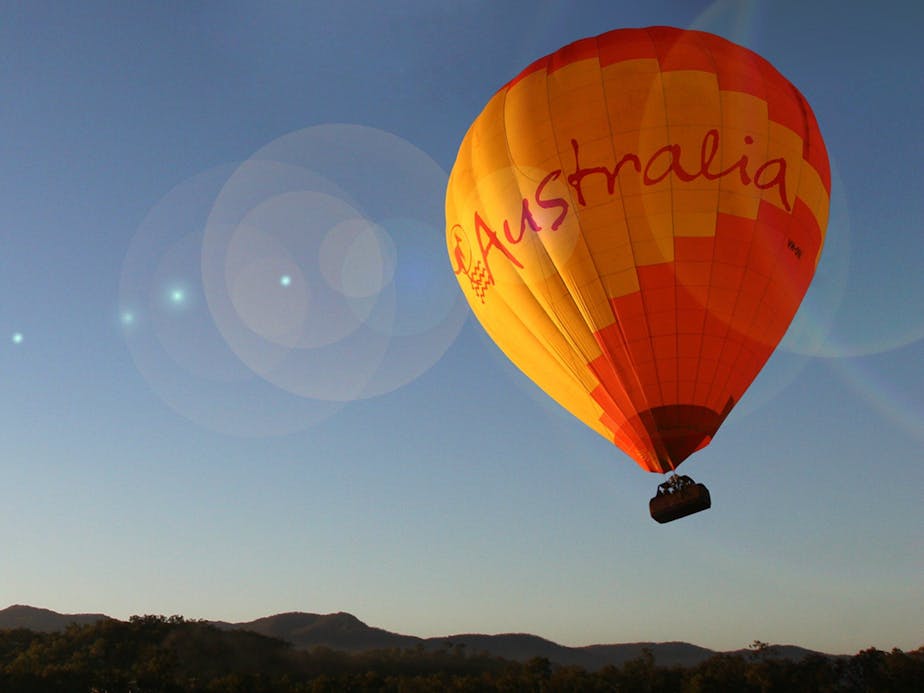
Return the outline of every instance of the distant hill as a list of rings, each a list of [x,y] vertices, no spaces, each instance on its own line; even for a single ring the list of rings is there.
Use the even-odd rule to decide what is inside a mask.
[[[718,653],[712,650],[683,642],[610,644],[575,647],[564,646],[531,634],[464,634],[427,638],[397,634],[367,625],[353,615],[346,613],[323,615],[295,612],[276,615],[242,623],[215,622],[216,627],[248,630],[287,641],[302,650],[320,646],[342,651],[355,652],[389,648],[410,649],[421,647],[428,651],[460,649],[468,653],[485,653],[505,659],[523,662],[535,657],[544,657],[557,664],[579,666],[593,672],[609,665],[618,666],[643,654],[646,649],[651,651],[659,666],[693,666]],[[810,654],[823,654],[793,645],[775,645],[765,652],[765,656],[798,660]],[[751,654],[750,650],[738,650],[731,654]]]
[[[69,624],[87,625],[110,617],[103,614],[62,614],[46,609],[22,605],[14,605],[0,611],[0,629],[6,629],[25,628],[37,632],[54,632],[64,630]]]
[[[582,647],[568,647],[531,635],[524,634],[478,635],[456,635],[445,639],[457,646],[462,644],[471,652],[487,651],[491,654],[515,661],[526,661],[534,657],[544,657],[555,663],[567,666],[579,666],[590,671],[595,671],[609,665],[620,666],[628,661],[642,656],[646,649],[651,651],[658,665],[667,667],[674,666],[691,666],[704,661],[716,653],[709,649],[682,642],[652,643],[651,642],[597,645]]]
[[[353,615],[343,612],[325,615],[297,612],[290,612],[239,623],[210,622],[219,629],[248,631],[286,641],[298,649],[322,647],[351,653],[385,649],[412,649],[458,651],[472,654],[483,653],[509,660],[524,662],[535,657],[543,657],[556,664],[578,666],[590,671],[596,671],[608,665],[619,666],[650,651],[659,667],[694,666],[718,653],[712,650],[683,642],[607,644],[578,647],[564,646],[531,634],[462,634],[432,638],[422,638],[394,633],[367,625]],[[23,628],[41,632],[61,631],[71,623],[88,624],[110,617],[101,614],[60,614],[46,609],[17,605],[0,610],[0,629]],[[823,654],[792,645],[774,645],[764,652],[764,656],[798,660],[810,654]],[[727,654],[751,653],[747,649]]]
[[[213,622],[218,628],[246,630],[291,642],[298,649],[308,649],[318,646],[349,652],[396,648],[413,648],[424,641],[418,637],[401,635],[367,625],[351,614],[341,612],[325,615],[291,612],[258,619],[254,621],[239,623]]]

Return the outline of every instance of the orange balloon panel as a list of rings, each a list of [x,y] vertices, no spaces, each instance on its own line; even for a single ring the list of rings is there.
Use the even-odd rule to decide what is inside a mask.
[[[806,291],[820,256],[828,214],[830,175],[825,148],[815,119],[803,96],[765,60],[748,50],[708,33],[655,27],[614,31],[577,42],[535,62],[494,95],[465,136],[450,177],[446,201],[448,250],[452,266],[472,309],[490,336],[515,364],[568,410],[652,472],[668,472],[708,442],[780,341]]]

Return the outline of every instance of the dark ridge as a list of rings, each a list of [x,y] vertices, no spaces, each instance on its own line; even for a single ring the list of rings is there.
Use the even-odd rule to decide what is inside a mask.
[[[238,623],[215,621],[207,623],[223,631],[244,631],[284,641],[297,650],[324,648],[345,653],[358,653],[387,650],[419,650],[432,653],[446,652],[469,655],[485,655],[511,661],[526,662],[535,658],[544,658],[557,665],[581,667],[589,671],[598,671],[608,666],[620,666],[649,652],[660,667],[691,667],[706,661],[718,653],[712,650],[683,642],[602,644],[579,647],[564,646],[532,634],[512,633],[491,635],[471,633],[429,638],[405,635],[370,626],[349,613],[341,612],[326,615],[298,612],[289,612]],[[0,611],[0,630],[21,628],[44,633],[63,631],[71,624],[86,625],[111,618],[102,614],[61,614],[49,610],[16,604]],[[760,651],[760,657],[798,661],[809,655],[828,655],[792,645],[774,645]],[[744,649],[722,654],[755,656],[754,650]]]
[[[25,628],[37,632],[47,633],[60,631],[66,629],[70,624],[86,625],[109,619],[107,615],[86,613],[80,614],[62,614],[46,609],[23,605],[13,605],[0,611],[0,629],[6,629]]]

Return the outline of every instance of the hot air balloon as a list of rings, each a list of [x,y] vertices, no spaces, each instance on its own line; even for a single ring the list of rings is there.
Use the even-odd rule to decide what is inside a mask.
[[[610,440],[646,471],[667,475],[709,442],[783,337],[811,281],[821,253],[828,216],[830,177],[827,155],[815,117],[804,97],[768,62],[748,49],[708,33],[665,27],[617,30],[578,41],[530,64],[492,97],[465,135],[450,176],[446,198],[446,239],[451,266],[475,315],[494,342],[536,384],[590,428]],[[649,502],[652,516],[661,523],[710,507],[707,488],[675,473]]]

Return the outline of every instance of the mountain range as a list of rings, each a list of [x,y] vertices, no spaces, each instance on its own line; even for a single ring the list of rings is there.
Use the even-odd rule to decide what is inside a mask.
[[[367,625],[351,614],[342,612],[323,615],[291,611],[246,622],[232,623],[220,621],[209,622],[218,628],[228,630],[247,630],[289,642],[297,649],[327,648],[340,651],[355,652],[384,649],[422,649],[427,651],[448,650],[464,653],[483,653],[509,660],[526,661],[535,657],[544,657],[554,664],[579,666],[589,671],[596,671],[608,665],[619,666],[650,651],[659,666],[694,666],[719,652],[684,642],[603,644],[580,647],[564,646],[532,634],[516,633],[491,635],[481,634],[464,634],[426,638],[399,634]],[[98,613],[64,614],[45,609],[21,605],[14,605],[0,611],[0,629],[24,628],[39,632],[54,632],[63,630],[70,624],[90,624],[110,617]],[[765,655],[797,661],[810,654],[825,654],[791,645],[774,645],[763,651]],[[738,650],[725,654],[740,654],[750,650]]]

